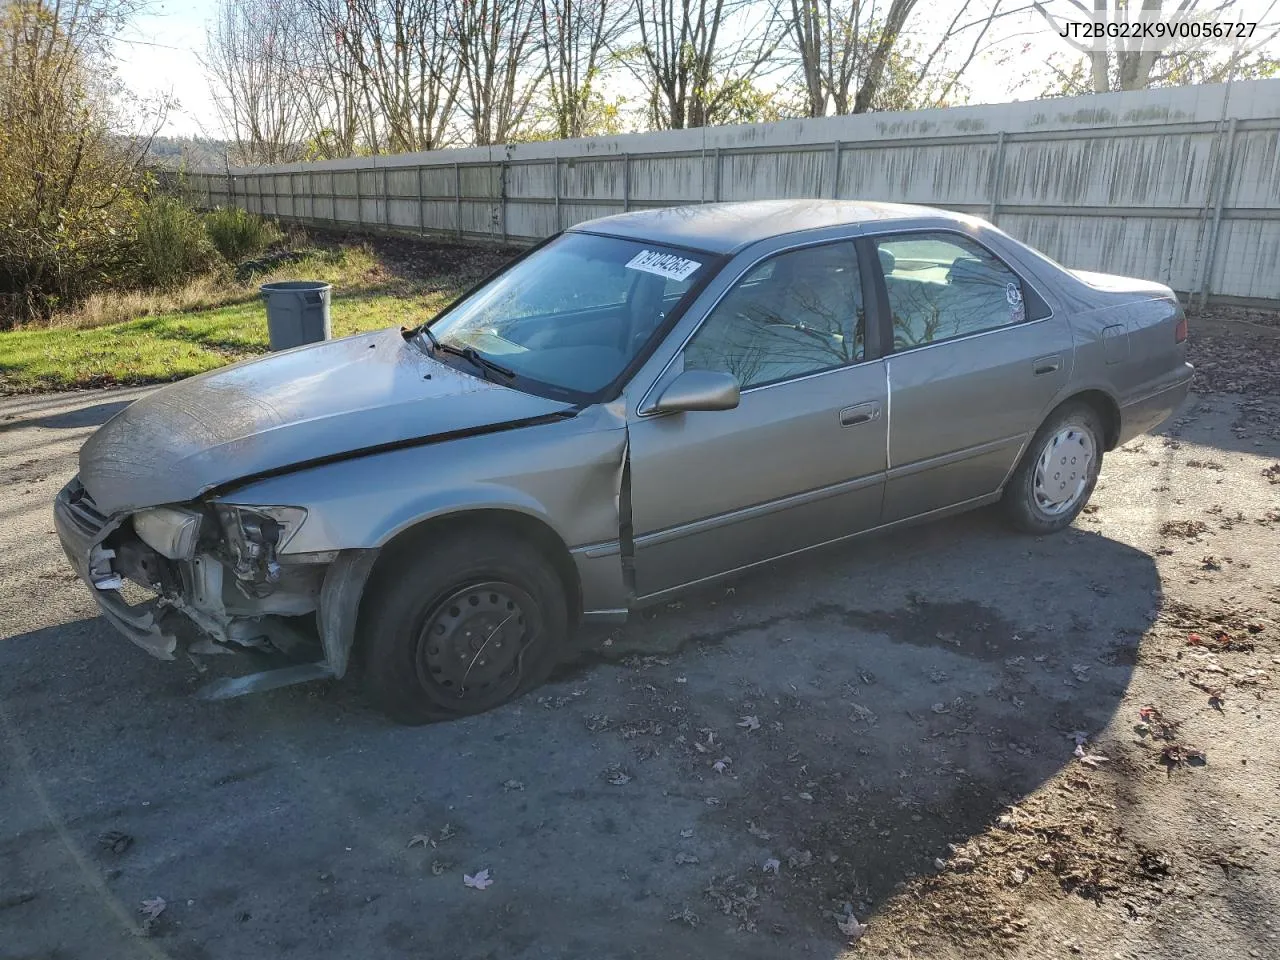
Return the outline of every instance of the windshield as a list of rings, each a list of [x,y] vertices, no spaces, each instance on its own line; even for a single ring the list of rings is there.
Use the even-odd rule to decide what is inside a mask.
[[[710,270],[710,256],[655,244],[580,233],[567,233],[537,250],[449,309],[429,325],[436,357],[446,358],[474,350],[473,359],[449,360],[465,366],[469,361],[480,376],[522,378],[564,392],[594,395],[615,381]]]

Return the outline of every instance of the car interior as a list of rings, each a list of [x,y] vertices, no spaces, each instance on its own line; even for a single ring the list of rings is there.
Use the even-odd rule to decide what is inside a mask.
[[[853,245],[840,243],[790,252],[776,256],[753,270],[717,305],[685,350],[685,369],[721,370],[734,374],[742,386],[749,387],[797,377],[862,359],[864,349],[862,297]]]
[[[967,248],[954,241],[917,236],[876,241],[893,323],[895,351],[1019,322],[1025,318],[1024,287],[1017,275],[979,247]]]

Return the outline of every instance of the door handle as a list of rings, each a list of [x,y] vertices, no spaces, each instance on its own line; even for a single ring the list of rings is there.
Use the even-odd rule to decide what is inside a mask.
[[[853,426],[870,422],[879,419],[881,412],[881,406],[879,402],[873,401],[854,405],[839,410],[839,422],[842,427]]]
[[[1036,359],[1034,362],[1034,375],[1042,375],[1054,372],[1060,369],[1062,363],[1062,359],[1061,355],[1051,355]]]

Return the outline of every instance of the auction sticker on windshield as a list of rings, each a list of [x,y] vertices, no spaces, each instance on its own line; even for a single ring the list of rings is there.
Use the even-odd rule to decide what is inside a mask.
[[[699,262],[673,255],[643,249],[625,265],[629,269],[640,270],[678,281],[684,280],[693,274],[700,266]]]

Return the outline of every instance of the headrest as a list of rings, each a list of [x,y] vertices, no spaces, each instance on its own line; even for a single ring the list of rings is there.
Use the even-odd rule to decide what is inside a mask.
[[[948,283],[982,283],[1003,286],[1007,278],[991,266],[978,258],[962,257],[954,261],[947,275]]]
[[[896,260],[895,256],[890,252],[882,248],[877,248],[878,255],[882,271],[886,275],[891,274],[895,268]]]

